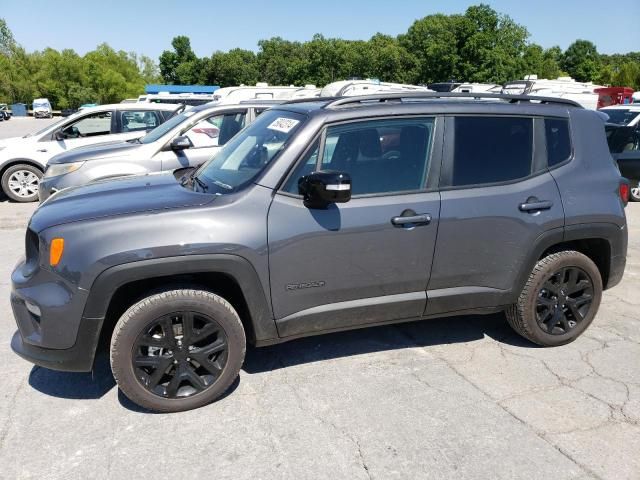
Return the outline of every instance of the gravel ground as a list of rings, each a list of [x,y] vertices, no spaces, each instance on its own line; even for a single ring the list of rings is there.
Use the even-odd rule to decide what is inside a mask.
[[[587,332],[572,345],[551,349],[537,348],[511,332],[502,315],[457,317],[315,337],[248,352],[246,364],[230,394],[218,402],[195,411],[168,415],[143,412],[119,393],[103,357],[92,374],[59,373],[33,366],[13,354],[8,346],[15,326],[9,307],[9,274],[24,249],[24,228],[35,206],[0,201],[0,351],[3,374],[0,383],[0,479],[62,479],[167,477],[237,479],[284,478],[391,479],[420,478],[443,479],[538,479],[597,478],[621,480],[640,479],[640,204],[629,204],[630,245],[627,270],[622,284],[605,293],[600,312]],[[16,119],[0,125],[0,134],[22,122],[39,127],[44,121]]]

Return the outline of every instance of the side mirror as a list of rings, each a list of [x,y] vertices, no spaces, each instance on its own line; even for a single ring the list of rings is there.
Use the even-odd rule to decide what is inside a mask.
[[[172,140],[170,144],[170,148],[175,151],[183,150],[189,148],[193,145],[192,144],[189,138],[185,136],[178,136]]]
[[[303,196],[305,206],[309,208],[320,209],[325,209],[329,204],[336,203],[343,203],[348,202],[351,198],[351,179],[349,174],[344,172],[330,171],[316,171],[299,179],[298,184],[298,191]]]
[[[60,130],[56,130],[53,135],[55,140],[58,141],[64,141],[66,137],[65,137],[64,133]]]

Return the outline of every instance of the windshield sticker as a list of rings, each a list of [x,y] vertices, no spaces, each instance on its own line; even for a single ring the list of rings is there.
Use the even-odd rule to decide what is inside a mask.
[[[280,117],[271,123],[267,128],[273,130],[285,133],[289,133],[299,122],[299,120],[288,118]]]

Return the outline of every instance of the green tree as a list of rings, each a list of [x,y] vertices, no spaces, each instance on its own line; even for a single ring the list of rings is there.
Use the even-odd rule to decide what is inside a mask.
[[[577,40],[571,44],[563,54],[562,63],[562,68],[572,77],[576,80],[582,82],[587,82],[595,80],[601,68],[601,60],[595,45],[591,42],[586,40]]]
[[[521,55],[525,48],[528,35],[526,28],[516,23],[508,16],[499,14],[487,5],[482,4],[467,8],[458,30],[460,61],[459,71],[465,81],[503,83],[518,77],[521,71]]]
[[[228,52],[215,52],[208,61],[204,65],[205,79],[206,83],[224,87],[244,84],[249,85],[255,84],[259,79],[256,55],[251,51],[240,49],[234,49]]]
[[[523,61],[523,70],[521,78],[525,75],[534,74],[541,78],[553,79],[561,76],[562,72],[560,68],[559,59],[561,52],[560,47],[555,47],[545,50],[540,46],[536,44],[530,44],[525,47],[522,59]]]
[[[418,82],[429,83],[458,78],[461,74],[459,66],[461,60],[459,48],[462,43],[458,37],[462,20],[461,15],[451,15],[435,14],[423,18],[413,23],[405,35],[399,37],[400,45],[411,55],[415,58],[417,74],[416,78]]]
[[[196,56],[191,47],[189,38],[185,36],[177,36],[172,41],[173,51],[164,50],[160,57],[160,72],[165,82],[169,84],[187,84],[196,83],[200,74],[201,61]]]
[[[304,54],[303,45],[299,42],[286,41],[279,37],[272,37],[274,38],[258,41],[259,50],[256,59],[257,63],[256,66],[255,77],[261,80],[275,85],[282,84],[291,84],[302,83],[306,80],[307,64]]]
[[[367,58],[369,65],[368,76],[378,78],[383,81],[406,83],[413,83],[417,81],[419,77],[418,59],[403,46],[400,43],[397,38],[378,33],[369,40],[367,47],[369,51]]]

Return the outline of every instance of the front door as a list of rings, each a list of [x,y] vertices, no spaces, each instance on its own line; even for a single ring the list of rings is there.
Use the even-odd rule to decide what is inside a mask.
[[[41,159],[45,164],[49,158],[72,149],[88,145],[92,145],[98,143],[116,140],[120,137],[112,134],[116,132],[113,126],[113,111],[101,111],[85,115],[63,126],[59,130],[64,135],[64,140],[55,140],[54,137],[40,140],[37,152],[41,155]]]
[[[217,151],[239,132],[245,126],[247,118],[247,109],[236,110],[212,115],[202,119],[179,135],[188,137],[192,145],[188,148],[174,152],[170,151],[161,152],[162,157],[161,166],[162,170],[171,170],[191,166],[198,166],[213,157]]]
[[[429,179],[437,179],[441,148],[432,148],[441,141],[435,118],[396,118],[391,119],[363,121],[332,126],[312,145],[274,198],[268,217],[268,238],[272,304],[280,335],[284,337],[393,320],[419,318],[425,310],[426,288],[432,261],[439,218],[440,198]],[[350,173],[352,180],[352,200],[343,204],[335,204],[324,210],[306,208],[297,189],[298,178],[315,170],[334,170]],[[407,217],[413,217],[414,223],[407,222]]]

